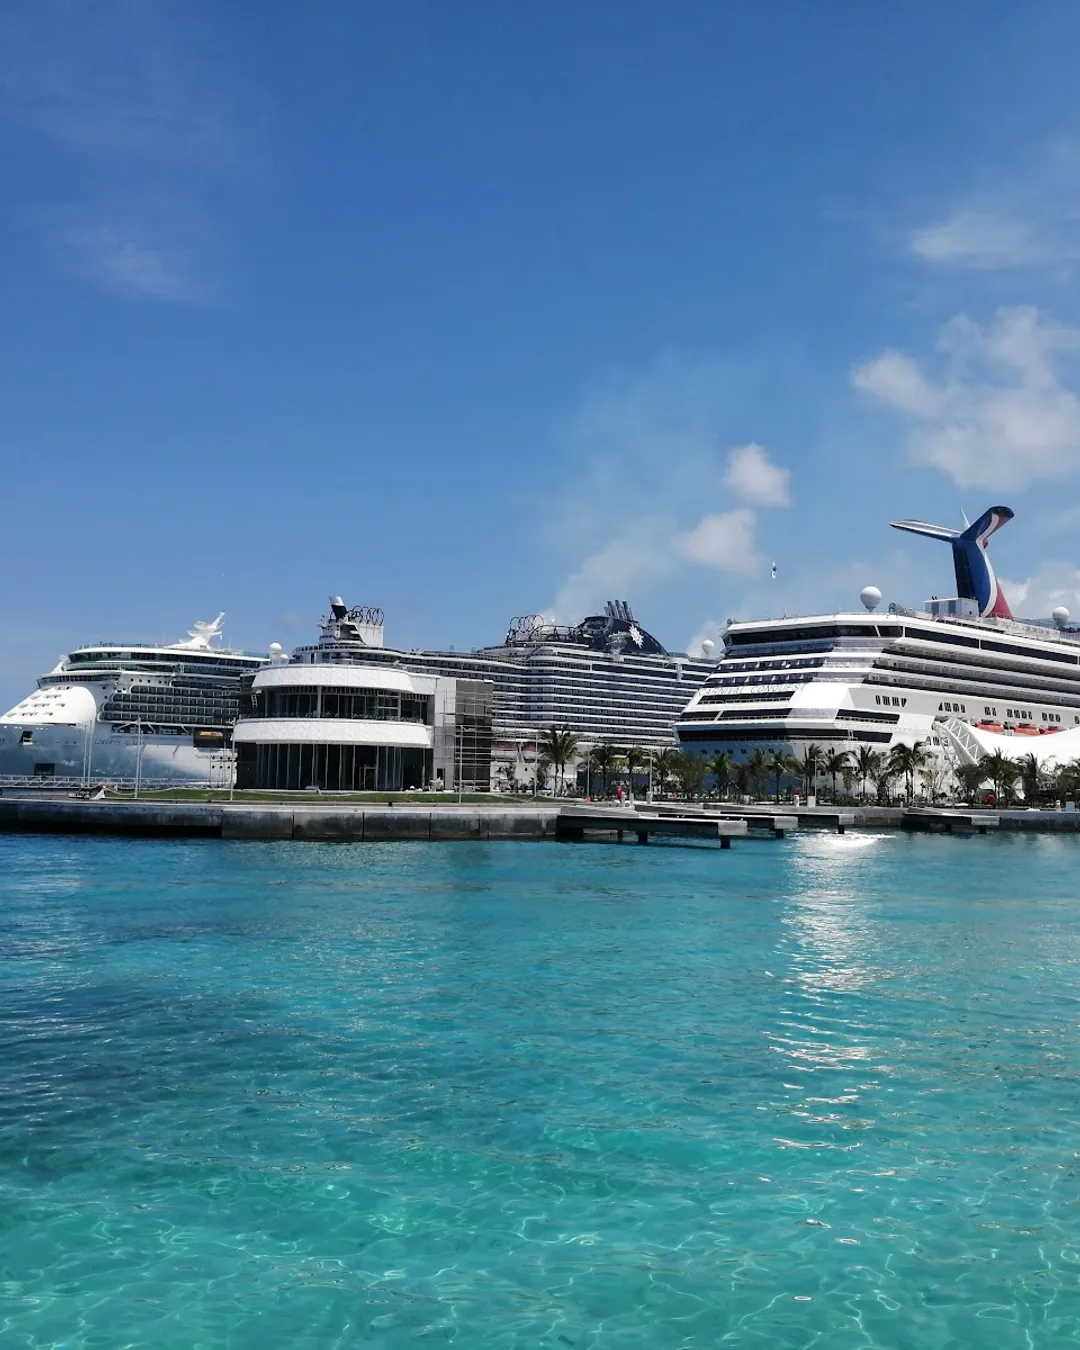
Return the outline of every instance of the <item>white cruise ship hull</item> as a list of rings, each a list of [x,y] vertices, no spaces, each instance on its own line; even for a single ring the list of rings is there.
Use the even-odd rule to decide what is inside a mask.
[[[191,744],[190,738],[144,734],[140,746],[138,734],[114,732],[108,724],[97,724],[90,747],[87,729],[78,727],[8,725],[0,724],[0,781],[15,779],[112,781],[130,785],[137,779],[147,785],[229,786],[235,770],[232,751],[198,749]],[[28,730],[33,738],[28,744],[23,739]]]
[[[163,785],[230,786],[235,778],[235,756],[228,743],[237,712],[241,679],[265,666],[266,658],[209,646],[206,633],[219,625],[221,616],[213,625],[197,624],[190,642],[164,646],[102,643],[76,649],[39,680],[37,689],[0,717],[0,785],[38,781]]]
[[[951,725],[970,728],[973,737],[1014,757],[1032,753],[1041,761],[1062,758],[1080,733],[1080,643],[1072,635],[1015,621],[963,620],[905,611],[887,615],[843,614],[730,624],[725,634],[725,655],[680,716],[678,731],[684,749],[710,757],[725,752],[737,763],[757,750],[802,753],[813,743],[826,754],[866,746],[885,753],[898,745],[929,741]]]

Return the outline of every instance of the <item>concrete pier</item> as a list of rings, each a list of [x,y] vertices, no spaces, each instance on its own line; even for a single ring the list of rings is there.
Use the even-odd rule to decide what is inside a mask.
[[[730,847],[732,838],[781,838],[792,829],[864,829],[978,835],[1018,832],[1080,832],[1080,811],[872,807],[775,809],[764,803],[747,805],[678,803],[640,804],[635,808],[573,802],[496,802],[476,804],[432,803],[328,802],[322,805],[301,794],[289,802],[248,801],[214,802],[111,799],[72,794],[3,792],[0,796],[0,832],[95,833],[150,837],[198,837],[249,840],[366,841],[523,839],[570,841],[604,837],[648,842],[652,838],[699,838]]]
[[[173,803],[57,798],[24,798],[0,796],[0,831],[121,834],[148,837],[209,837],[240,840],[302,840],[337,841],[489,839],[555,839],[559,806],[416,806],[343,805],[216,803],[181,802]]]
[[[645,811],[589,805],[569,805],[562,808],[556,820],[556,838],[579,843],[589,835],[615,836],[620,843],[629,833],[641,844],[648,844],[650,837],[693,838],[719,841],[722,848],[730,848],[732,838],[746,836],[748,832],[746,822],[690,814],[678,815],[672,812],[652,813]]]

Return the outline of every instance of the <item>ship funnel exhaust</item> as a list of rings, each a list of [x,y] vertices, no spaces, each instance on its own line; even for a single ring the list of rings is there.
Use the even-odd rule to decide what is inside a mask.
[[[950,543],[952,548],[958,598],[975,602],[981,617],[1013,618],[987,552],[990,537],[1013,518],[1014,512],[1006,506],[993,506],[962,531],[918,521],[904,520],[890,522],[893,528]]]

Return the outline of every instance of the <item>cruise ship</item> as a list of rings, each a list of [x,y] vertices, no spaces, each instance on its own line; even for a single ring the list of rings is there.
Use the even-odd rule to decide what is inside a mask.
[[[232,727],[238,715],[241,678],[261,669],[272,657],[234,651],[219,645],[224,613],[211,622],[196,622],[185,640],[163,645],[100,642],[75,649],[38,681],[38,689],[0,718],[0,781],[114,782],[118,783],[228,785],[233,777]]]
[[[1068,611],[1059,607],[1046,621],[1014,619],[987,552],[989,539],[1014,516],[1010,508],[995,505],[962,531],[911,520],[892,521],[892,527],[950,544],[958,593],[949,599],[933,598],[918,612],[893,604],[879,614],[881,594],[874,586],[862,591],[863,611],[729,623],[723,632],[723,657],[679,717],[678,736],[684,749],[709,756],[726,751],[737,762],[758,749],[799,755],[811,743],[829,752],[867,745],[888,752],[893,746],[929,740],[953,752],[954,762],[971,762],[998,748],[1011,757],[1034,753],[1042,762],[1080,754],[1080,698],[1080,629],[1070,625]]]
[[[566,727],[578,734],[583,745],[608,744],[657,750],[675,745],[675,728],[680,712],[717,665],[715,661],[671,653],[639,623],[626,601],[608,601],[602,614],[590,616],[575,625],[558,625],[538,615],[514,618],[502,643],[466,652],[386,648],[383,611],[372,606],[350,607],[339,597],[332,598],[329,615],[321,620],[319,642],[295,649],[291,661],[298,663],[331,661],[393,664],[411,672],[493,682],[494,688],[494,762],[521,778],[523,764],[534,761],[537,739],[548,727]]]

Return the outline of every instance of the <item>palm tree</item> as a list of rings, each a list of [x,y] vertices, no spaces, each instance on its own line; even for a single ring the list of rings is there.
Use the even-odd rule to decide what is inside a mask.
[[[590,756],[590,771],[600,776],[601,782],[601,792],[603,796],[607,796],[610,777],[617,764],[618,756],[617,750],[611,744],[601,743],[594,748]]]
[[[780,788],[781,778],[786,774],[799,772],[799,764],[792,756],[782,751],[774,751],[769,758],[766,771],[774,776],[775,802],[778,806],[780,802]]]
[[[917,771],[926,765],[930,757],[925,742],[917,741],[911,745],[899,744],[893,747],[889,757],[895,773],[905,778],[907,799],[910,805],[914,797],[914,782]]]
[[[1004,793],[1006,781],[1010,779],[1010,770],[1016,768],[1008,757],[999,750],[985,756],[981,763],[985,778],[989,778],[993,786],[996,798],[1000,800]],[[1015,776],[1011,780],[1015,784]]]
[[[539,756],[547,760],[554,769],[556,777],[555,787],[556,795],[560,794],[563,784],[563,777],[567,763],[573,758],[580,745],[580,738],[566,726],[559,728],[553,725],[545,730],[540,737],[538,748]]]
[[[1054,781],[1055,789],[1065,801],[1075,800],[1080,794],[1080,759],[1076,759],[1057,766]]]
[[[653,769],[658,783],[660,799],[666,797],[666,783],[676,774],[677,758],[679,752],[672,748],[665,748],[656,754],[653,759]]]
[[[849,763],[849,753],[845,751],[838,751],[827,756],[822,765],[823,772],[831,778],[832,788],[832,798],[834,805],[837,800],[837,779]]]
[[[706,765],[703,758],[687,752],[677,752],[675,774],[679,781],[685,797],[691,800],[700,794],[706,773]]]
[[[1024,798],[1027,805],[1035,805],[1038,800],[1043,781],[1043,775],[1039,761],[1035,753],[1029,753],[1019,761],[1019,770]]]
[[[880,764],[882,758],[881,753],[869,746],[863,745],[855,753],[855,769],[861,782],[862,796],[865,801],[867,780],[873,777]]]
[[[746,762],[748,787],[753,796],[758,797],[762,795],[768,771],[768,758],[764,749],[758,748],[753,751]]]
[[[877,762],[871,772],[870,776],[875,788],[875,796],[878,804],[888,804],[891,795],[890,790],[890,783],[897,773],[895,764],[891,757],[882,754],[878,756]]]
[[[807,796],[809,796],[816,785],[816,780],[823,754],[822,747],[812,743],[805,746],[801,758],[797,760],[801,776],[805,782]]]
[[[629,795],[634,796],[634,783],[635,775],[643,769],[647,762],[646,752],[640,747],[632,746],[625,751],[624,760],[628,783]]]
[[[987,777],[985,765],[985,758],[975,763],[959,765],[954,771],[959,786],[964,797],[969,800],[974,798]]]
[[[726,752],[720,752],[709,761],[707,766],[708,772],[714,777],[714,786],[717,797],[722,798],[731,780],[732,766],[732,760],[730,754]]]

